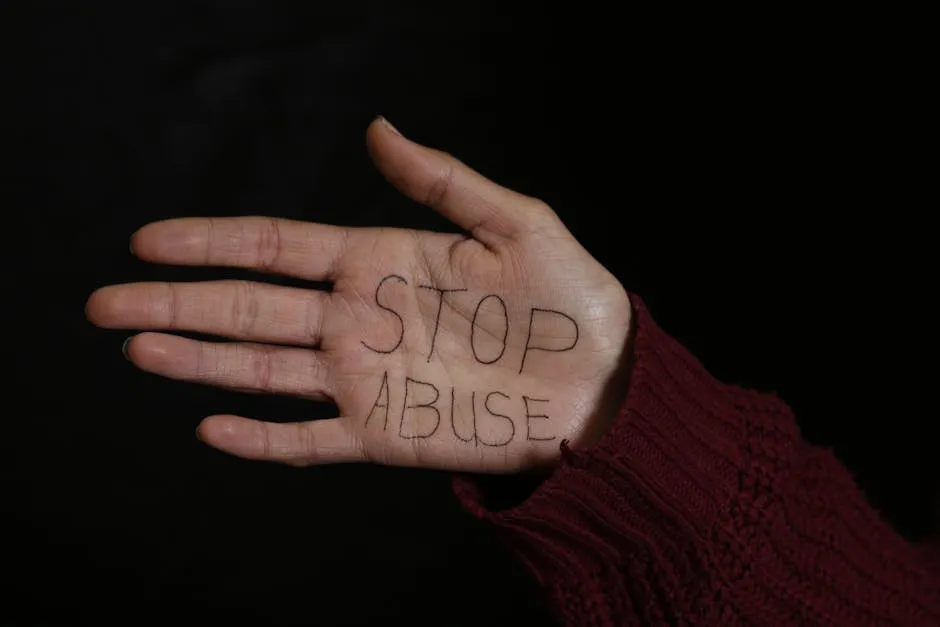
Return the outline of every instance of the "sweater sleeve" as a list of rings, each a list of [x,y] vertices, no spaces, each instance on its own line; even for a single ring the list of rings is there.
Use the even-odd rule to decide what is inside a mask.
[[[634,364],[625,403],[607,434],[592,448],[575,451],[563,446],[563,463],[522,504],[500,512],[487,509],[484,491],[473,477],[456,476],[454,485],[459,499],[472,514],[492,524],[542,585],[564,625],[595,626],[648,625],[902,625],[906,627],[940,625],[940,570],[928,554],[895,533],[877,514],[832,453],[802,441],[789,408],[777,398],[718,383],[681,345],[658,328],[639,298],[633,297],[635,315]]]

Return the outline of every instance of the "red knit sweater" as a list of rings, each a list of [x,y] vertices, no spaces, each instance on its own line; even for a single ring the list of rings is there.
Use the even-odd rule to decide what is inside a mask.
[[[634,299],[636,323],[634,366],[626,401],[610,431],[598,444],[584,451],[563,450],[563,464],[521,505],[505,511],[488,511],[478,485],[465,476],[454,481],[458,495],[471,513],[494,524],[546,590],[564,626],[677,625],[731,626],[736,625],[897,625],[907,627],[940,625],[940,567],[927,552],[908,543],[883,522],[831,452],[802,442],[789,408],[777,398],[717,383],[687,351],[658,328],[639,299]]]

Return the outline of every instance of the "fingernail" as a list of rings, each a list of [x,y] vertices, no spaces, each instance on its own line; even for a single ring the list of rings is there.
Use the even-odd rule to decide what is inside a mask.
[[[396,128],[383,116],[379,116],[379,120],[391,131],[397,135],[403,137],[402,133]]]
[[[132,338],[128,337],[124,342],[122,346],[122,353],[126,359],[130,360],[128,353],[128,346]]]

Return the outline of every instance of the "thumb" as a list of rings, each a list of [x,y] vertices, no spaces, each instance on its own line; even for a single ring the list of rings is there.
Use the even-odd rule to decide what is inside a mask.
[[[545,204],[536,199],[502,187],[476,172],[449,154],[423,146],[405,138],[385,118],[379,117],[367,129],[367,143],[372,160],[384,177],[404,195],[437,211],[487,246],[497,245],[502,240],[517,238],[552,223],[553,213]]]

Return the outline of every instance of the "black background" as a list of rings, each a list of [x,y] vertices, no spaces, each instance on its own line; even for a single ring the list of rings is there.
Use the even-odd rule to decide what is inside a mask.
[[[913,540],[928,534],[937,473],[927,433],[937,413],[930,401],[929,242],[918,212],[927,170],[911,148],[918,98],[877,39],[815,15],[626,14],[582,6],[580,14],[490,11],[477,4],[454,18],[374,4],[339,13],[296,2],[89,2],[22,2],[6,8],[3,203],[7,224],[8,403],[4,412],[4,511],[13,528],[4,534],[5,608],[19,624],[139,621],[161,618],[277,625],[368,625],[406,616],[411,624],[534,624],[539,613],[534,586],[488,532],[459,510],[444,473],[353,466],[299,470],[234,460],[198,444],[192,432],[203,415],[227,412],[280,420],[329,415],[330,410],[289,399],[250,397],[158,379],[137,371],[120,356],[125,333],[97,330],[84,321],[83,302],[95,287],[129,280],[218,278],[234,272],[150,267],[130,257],[127,237],[148,221],[176,216],[271,215],[342,224],[450,228],[430,211],[400,198],[373,172],[364,148],[364,127],[380,112],[413,139],[450,151],[494,180],[547,200],[592,253],[650,305],[655,316],[724,380],[780,393],[794,408],[808,439],[835,448],[884,515]]]

